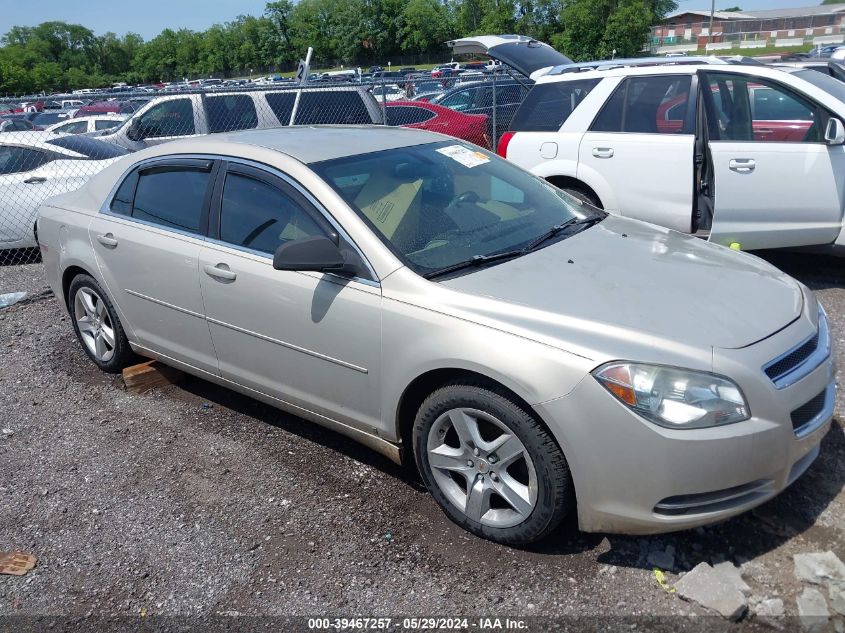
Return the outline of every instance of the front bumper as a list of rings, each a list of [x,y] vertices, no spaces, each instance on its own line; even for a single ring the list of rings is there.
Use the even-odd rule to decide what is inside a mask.
[[[640,534],[674,531],[724,520],[753,508],[778,494],[798,478],[818,456],[821,440],[830,428],[835,401],[833,353],[799,381],[778,390],[762,370],[764,364],[811,333],[816,326],[815,319],[806,314],[791,326],[760,343],[738,350],[718,350],[714,352],[714,372],[734,378],[744,390],[753,417],[746,421],[721,427],[681,430],[659,427],[638,416],[612,397],[592,376],[586,376],[572,392],[564,397],[535,406],[560,442],[570,467],[577,496],[579,524],[583,531]],[[807,414],[795,429],[792,414],[799,410]]]

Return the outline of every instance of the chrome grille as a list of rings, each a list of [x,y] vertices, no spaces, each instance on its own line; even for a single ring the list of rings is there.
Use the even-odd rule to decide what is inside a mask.
[[[811,339],[772,364],[766,367],[765,372],[772,380],[774,380],[788,373],[803,362],[817,349],[819,336],[817,332]]]
[[[828,325],[826,316],[820,303],[818,309],[818,327],[816,332],[810,337],[788,351],[764,365],[762,369],[775,385],[778,390],[794,384],[811,373],[829,359],[830,353],[830,342]]]

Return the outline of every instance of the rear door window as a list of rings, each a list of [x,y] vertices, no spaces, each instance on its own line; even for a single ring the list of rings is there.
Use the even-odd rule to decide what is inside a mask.
[[[518,105],[522,97],[522,90],[520,86],[516,85],[509,85],[505,86],[497,86],[496,93],[496,101],[497,105]]]
[[[67,123],[55,129],[54,132],[73,134],[77,134],[87,132],[88,124],[88,120],[80,120]]]
[[[387,105],[386,112],[387,124],[397,126],[409,125],[422,123],[436,117],[435,113],[422,107],[406,106],[393,106]]]
[[[109,119],[103,120],[95,120],[95,130],[100,131],[100,130],[109,129],[115,127],[121,123],[121,119],[107,120]]]
[[[470,89],[466,89],[454,93],[443,98],[437,102],[437,104],[458,111],[462,111],[470,109],[473,105],[474,90]]]
[[[0,175],[28,172],[33,170],[53,160],[54,156],[50,153],[45,151],[27,148],[8,146],[0,146]]]
[[[140,117],[140,130],[145,138],[193,135],[195,131],[193,108],[191,99],[178,99],[167,101],[154,105]]]
[[[628,78],[619,85],[592,124],[590,131],[659,134],[693,133],[693,124],[688,119],[691,78],[687,75],[667,76],[648,76]]]
[[[369,124],[373,121],[370,113],[358,92],[350,90],[344,91],[319,91],[304,92],[301,97],[295,123],[299,125],[340,124]]]
[[[291,116],[295,99],[294,93],[290,92],[273,92],[265,94],[268,104],[276,117],[282,125],[288,125],[290,121]]]
[[[211,133],[257,128],[258,120],[254,102],[251,96],[245,94],[233,95],[207,96],[205,100],[205,105],[208,118],[209,129]]]
[[[132,213],[132,205],[136,187],[139,177],[139,173],[137,169],[128,176],[123,181],[115,194],[110,205],[110,211],[117,214],[130,216]]]
[[[563,81],[536,85],[530,91],[512,119],[510,127],[511,131],[558,131],[563,124],[581,102],[601,80],[595,79],[583,80]]]
[[[204,203],[210,179],[210,167],[178,166],[157,166],[140,171],[132,209],[132,217],[164,227],[199,234]]]

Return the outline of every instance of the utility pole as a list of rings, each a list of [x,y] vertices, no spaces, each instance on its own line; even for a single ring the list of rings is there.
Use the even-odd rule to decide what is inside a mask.
[[[709,23],[708,34],[708,44],[712,43],[713,33],[713,24],[715,8],[715,0],[711,0],[711,7]]]

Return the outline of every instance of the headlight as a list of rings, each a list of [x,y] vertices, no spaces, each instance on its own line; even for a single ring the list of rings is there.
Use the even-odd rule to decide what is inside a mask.
[[[707,373],[666,366],[621,362],[612,362],[595,369],[592,375],[615,397],[638,414],[661,426],[669,428],[700,428],[734,423],[750,418],[749,408],[738,385],[726,378]]]

